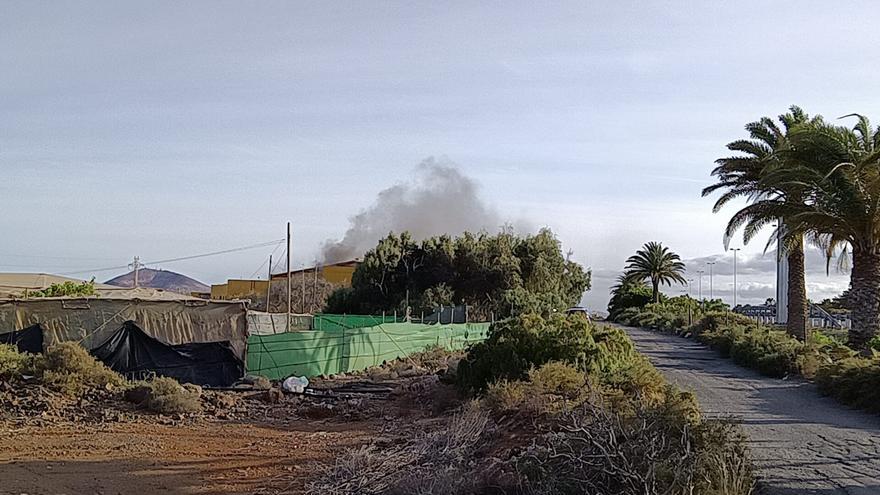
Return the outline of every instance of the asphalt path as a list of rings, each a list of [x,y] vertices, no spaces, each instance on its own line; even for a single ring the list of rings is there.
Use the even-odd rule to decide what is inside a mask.
[[[780,495],[880,495],[880,417],[850,409],[820,394],[814,385],[803,379],[772,379],[737,365],[708,348],[690,339],[623,326],[638,347],[669,380],[683,389],[694,392],[707,416],[732,416],[738,418],[750,439],[750,447],[761,485],[760,493]]]

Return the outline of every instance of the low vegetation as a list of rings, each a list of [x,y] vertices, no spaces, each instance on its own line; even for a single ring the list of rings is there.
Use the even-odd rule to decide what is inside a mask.
[[[798,375],[814,380],[821,392],[853,407],[880,413],[880,345],[880,339],[871,340],[871,355],[867,356],[850,348],[840,340],[814,328],[806,342],[796,339],[785,331],[762,325],[744,316],[729,312],[707,312],[692,325],[683,325],[681,315],[671,318],[667,315],[655,313],[656,305],[647,304],[640,309],[622,311],[618,316],[617,322],[693,337],[718,351],[722,356],[730,358],[740,365],[754,369],[767,376],[780,378],[792,375]]]
[[[76,342],[65,342],[49,346],[43,354],[34,355],[19,352],[15,346],[0,344],[0,381],[23,385],[39,385],[74,400],[88,395],[96,391],[102,393],[123,393],[125,398],[151,411],[163,414],[179,414],[200,412],[202,408],[200,400],[201,388],[188,384],[182,385],[172,378],[158,377],[146,382],[131,383],[96,359]]]
[[[747,449],[737,426],[723,420],[702,418],[694,396],[671,387],[646,359],[637,353],[624,333],[615,327],[599,327],[581,318],[558,316],[543,318],[530,313],[495,323],[486,342],[473,346],[458,367],[457,382],[472,398],[451,418],[416,435],[362,449],[343,456],[311,485],[311,493],[348,494],[453,494],[494,493],[517,494],[643,493],[736,495],[750,493],[754,483]]]
[[[202,411],[202,406],[200,400],[201,391],[199,387],[188,385],[182,385],[172,378],[164,377],[157,377],[132,389],[143,388],[143,399],[140,403],[141,406],[151,411],[162,414],[180,414],[197,413]],[[128,394],[131,396],[136,394]]]
[[[21,380],[23,376],[32,376],[43,385],[52,390],[70,396],[78,396],[91,389],[110,389],[122,387],[125,383],[124,378],[99,362],[76,342],[66,342],[50,346],[44,354],[34,355],[18,352],[14,346],[0,344],[0,379],[7,380],[12,382]]]
[[[80,283],[72,281],[66,281],[62,283],[54,283],[45,289],[37,290],[29,290],[24,293],[24,297],[53,297],[90,296],[95,294],[95,282],[94,278],[89,281]]]

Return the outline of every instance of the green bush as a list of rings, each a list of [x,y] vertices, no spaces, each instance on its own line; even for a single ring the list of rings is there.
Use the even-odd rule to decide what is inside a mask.
[[[850,357],[819,367],[815,377],[815,382],[823,393],[851,406],[875,412],[880,412],[880,359],[876,358]]]
[[[460,385],[471,390],[485,390],[490,383],[501,380],[527,380],[529,370],[553,361],[569,364],[582,371],[595,376],[611,374],[630,365],[636,354],[631,341],[620,329],[608,326],[597,326],[581,317],[568,317],[557,314],[546,318],[533,314],[510,318],[496,323],[491,327],[486,340],[471,347],[466,358],[459,364],[457,376]]]
[[[10,380],[18,377],[26,366],[28,362],[28,354],[20,353],[14,345],[0,344],[0,380]]]
[[[82,346],[74,342],[66,342],[49,346],[44,354],[33,357],[30,371],[40,379],[47,387],[70,396],[80,395],[90,389],[105,389],[122,386],[125,382],[122,376],[108,368],[89,354]]]

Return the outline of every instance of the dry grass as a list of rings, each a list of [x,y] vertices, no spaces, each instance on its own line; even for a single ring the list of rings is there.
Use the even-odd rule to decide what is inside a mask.
[[[25,368],[28,361],[28,354],[20,353],[14,345],[0,344],[0,380],[11,380],[16,378],[22,374],[22,370]]]
[[[191,389],[181,385],[173,378],[163,377],[158,377],[144,384],[150,389],[143,404],[149,410],[162,414],[188,414],[201,412],[202,408],[199,391]]]
[[[329,466],[309,488],[309,493],[327,495],[369,495],[388,494],[453,495],[471,493],[479,480],[472,475],[467,475],[474,454],[492,432],[490,419],[487,412],[476,403],[469,403],[450,419],[445,428],[407,439],[390,446],[367,446],[340,457],[333,466]]]

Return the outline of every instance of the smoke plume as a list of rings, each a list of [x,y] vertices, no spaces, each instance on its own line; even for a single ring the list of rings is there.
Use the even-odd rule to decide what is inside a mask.
[[[413,181],[392,186],[380,192],[373,204],[350,219],[350,225],[341,240],[325,242],[322,252],[324,263],[330,263],[348,260],[360,257],[390,232],[409,231],[416,240],[443,234],[457,235],[465,231],[496,230],[503,225],[498,214],[478,196],[478,186],[471,178],[464,176],[452,162],[428,158],[416,167]]]

